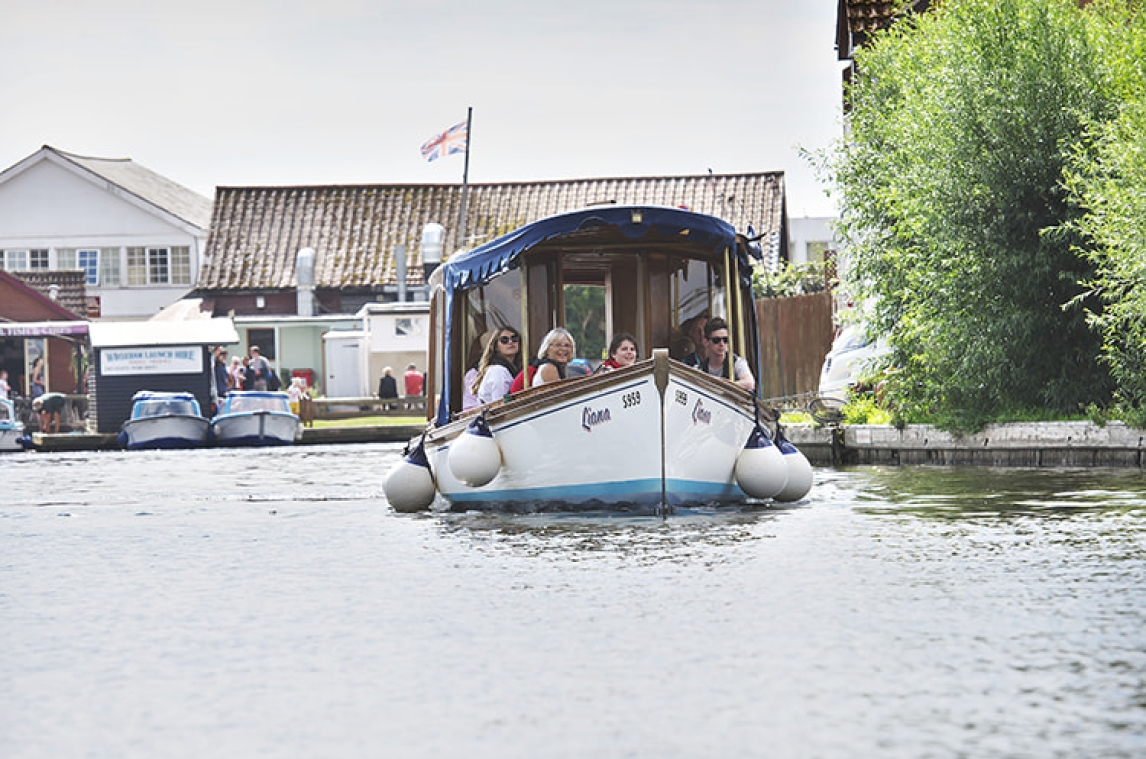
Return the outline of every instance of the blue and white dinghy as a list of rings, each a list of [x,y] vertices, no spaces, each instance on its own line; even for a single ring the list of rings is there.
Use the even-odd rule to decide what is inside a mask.
[[[437,346],[429,358],[429,386],[439,402],[425,433],[410,442],[405,459],[392,470],[385,483],[386,498],[397,511],[428,509],[439,494],[454,509],[566,510],[635,507],[656,512],[756,499],[801,500],[813,485],[808,460],[778,434],[777,415],[755,393],[681,363],[692,319],[721,316],[730,324],[731,354],[744,357],[757,377],[761,376],[748,240],[720,219],[676,208],[605,206],[551,217],[528,225],[480,247],[454,256],[431,276],[431,346]],[[462,410],[462,382],[474,345],[489,330],[511,325],[523,335],[523,351],[534,356],[545,333],[566,323],[566,293],[570,287],[601,287],[608,333],[629,332],[651,356],[619,370],[562,380],[516,393],[477,409]]]
[[[145,449],[167,449],[200,447],[208,442],[209,421],[202,415],[199,403],[193,394],[186,392],[164,392],[143,390],[136,393],[133,397],[131,417],[122,424],[119,439],[120,446],[130,450]]]
[[[302,427],[300,418],[290,410],[289,396],[283,392],[255,391],[233,391],[228,393],[221,408],[211,422],[211,433],[215,443],[224,446],[264,446],[293,444],[301,437]]]

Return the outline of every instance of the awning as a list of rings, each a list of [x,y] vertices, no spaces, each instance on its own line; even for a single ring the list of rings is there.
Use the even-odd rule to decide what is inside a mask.
[[[89,333],[90,321],[45,321],[41,322],[0,322],[0,337],[38,337],[68,335],[83,335]]]
[[[225,345],[239,343],[239,338],[231,318],[224,318],[196,319],[181,321],[152,321],[112,322],[106,321],[92,322],[90,326],[92,348],[173,345]]]

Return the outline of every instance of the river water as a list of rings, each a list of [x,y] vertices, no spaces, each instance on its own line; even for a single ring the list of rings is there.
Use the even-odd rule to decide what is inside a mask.
[[[381,484],[400,447],[380,444],[254,450],[6,455],[0,458],[0,758],[227,757],[576,757],[973,758],[1090,759],[1146,756],[1146,477],[1138,470],[820,469],[808,500],[785,508],[749,506],[667,517],[443,514],[398,515],[385,504]]]

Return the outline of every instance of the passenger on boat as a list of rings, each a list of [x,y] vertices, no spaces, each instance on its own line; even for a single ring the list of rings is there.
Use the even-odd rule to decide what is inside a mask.
[[[600,372],[609,371],[631,365],[637,360],[639,352],[637,346],[635,337],[625,331],[615,334],[611,341],[608,350],[608,357],[596,371]]]
[[[728,325],[722,317],[715,317],[707,322],[705,329],[705,351],[708,359],[693,365],[710,375],[730,379],[738,385],[750,391],[755,390],[755,381],[747,362],[743,357],[733,355],[733,377],[729,378],[727,365],[729,334]]]
[[[479,405],[499,400],[509,393],[515,376],[521,370],[521,335],[512,327],[506,326],[491,334],[487,341],[478,365],[478,371],[468,387]]]
[[[704,331],[708,320],[707,311],[684,322],[681,326],[684,336],[681,343],[686,347],[673,355],[684,363],[691,366],[699,366],[706,356]]]
[[[536,387],[566,378],[565,367],[574,356],[576,348],[574,339],[570,332],[559,327],[551,330],[542,341],[538,354],[538,366],[530,387]]]

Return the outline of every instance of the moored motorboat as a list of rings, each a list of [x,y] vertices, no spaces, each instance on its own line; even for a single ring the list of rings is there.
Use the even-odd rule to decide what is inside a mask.
[[[121,446],[130,450],[186,448],[203,446],[208,442],[209,420],[202,415],[200,405],[193,394],[186,392],[164,392],[143,390],[136,393],[133,397],[131,417],[122,424],[119,440]]]
[[[633,506],[658,510],[765,499],[800,500],[811,487],[811,469],[804,457],[782,438],[775,413],[756,393],[682,363],[689,320],[721,316],[730,324],[733,350],[760,376],[758,340],[751,288],[750,241],[720,219],[675,208],[614,206],[588,209],[541,220],[451,259],[431,277],[432,344],[441,350],[430,358],[430,386],[439,394],[437,413],[386,481],[386,495],[396,510],[426,509],[439,494],[453,508],[567,509]],[[602,287],[606,325],[637,336],[639,345],[653,345],[652,357],[615,371],[559,381],[517,393],[475,410],[461,410],[461,378],[473,341],[492,327],[524,325],[525,343],[536,346],[548,329],[565,321],[564,287]]]
[[[10,399],[0,398],[0,451],[18,451],[27,449],[24,425],[19,420],[16,413],[14,404]]]
[[[288,395],[284,392],[254,391],[232,391],[227,394],[219,411],[211,421],[211,437],[216,444],[226,446],[264,446],[293,444],[301,437],[302,427],[299,416],[291,412]]]

